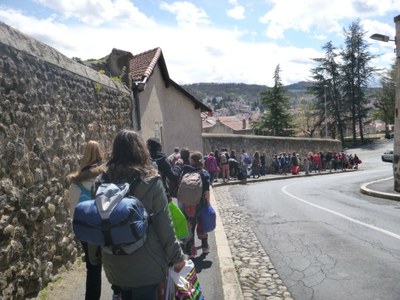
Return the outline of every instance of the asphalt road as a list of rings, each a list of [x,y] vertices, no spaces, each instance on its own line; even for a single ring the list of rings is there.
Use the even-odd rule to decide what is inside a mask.
[[[363,161],[361,171],[335,174],[328,176],[305,177],[259,183],[230,189],[231,193],[246,212],[252,216],[252,227],[258,238],[290,292],[296,300],[314,299],[319,300],[356,299],[369,300],[386,299],[400,299],[400,211],[399,202],[371,197],[359,193],[360,184],[392,175],[392,165],[381,161],[380,156],[384,149],[390,147],[390,143],[382,142],[363,149],[350,150],[349,153],[357,153]]]

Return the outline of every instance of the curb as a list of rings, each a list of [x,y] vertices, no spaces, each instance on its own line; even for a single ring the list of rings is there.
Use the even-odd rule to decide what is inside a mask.
[[[382,181],[391,180],[393,180],[394,177],[392,176],[387,178],[381,179],[367,183],[363,184],[360,188],[360,192],[367,195],[380,198],[384,198],[386,199],[400,201],[400,194],[390,193],[382,192],[370,189],[368,186],[374,184],[374,183],[378,183]]]

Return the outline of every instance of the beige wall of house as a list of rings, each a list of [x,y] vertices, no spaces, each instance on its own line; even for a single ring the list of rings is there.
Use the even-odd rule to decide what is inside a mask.
[[[139,94],[140,102],[140,108],[142,119],[142,137],[146,140],[151,137],[158,137],[162,142],[164,151],[167,155],[173,152],[173,147],[189,147],[190,149],[202,151],[203,147],[201,131],[202,131],[201,122],[201,113],[200,109],[195,109],[195,104],[185,95],[180,91],[171,85],[166,89],[165,83],[161,75],[161,71],[157,63],[144,91]]]
[[[160,87],[160,75],[157,67],[155,71],[156,74],[153,74],[147,84],[145,90],[139,93],[140,110],[141,122],[141,134],[142,138],[146,141],[149,137],[156,137],[163,141],[162,135],[163,127],[163,115],[161,106],[160,101],[161,98],[160,93],[161,93],[160,88],[166,86],[162,82]]]

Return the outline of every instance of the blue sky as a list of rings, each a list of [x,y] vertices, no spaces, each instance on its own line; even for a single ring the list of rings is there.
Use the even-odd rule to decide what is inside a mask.
[[[309,71],[313,66],[312,58],[323,57],[321,47],[329,41],[339,48],[344,44],[343,29],[359,18],[366,34],[365,38],[370,45],[369,52],[380,56],[372,62],[374,67],[385,68],[394,62],[394,43],[379,43],[368,38],[373,33],[380,33],[393,37],[395,33],[394,17],[400,14],[400,0],[394,0],[245,0],[200,0],[196,1],[126,0],[0,0],[0,21],[5,23],[53,47],[68,57],[76,56],[84,59],[105,57],[114,48],[118,48],[135,54],[158,47],[162,49],[171,78],[180,84],[204,82],[224,83],[229,82],[272,85],[274,68],[280,64],[283,83],[288,84],[310,79]]]

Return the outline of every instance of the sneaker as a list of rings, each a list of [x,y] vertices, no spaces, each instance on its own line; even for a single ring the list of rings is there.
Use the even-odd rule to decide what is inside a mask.
[[[120,295],[121,294],[113,294],[112,299],[113,300],[121,300],[122,299]]]
[[[209,246],[207,247],[202,247],[202,250],[203,254],[207,254],[210,253],[210,247]]]

